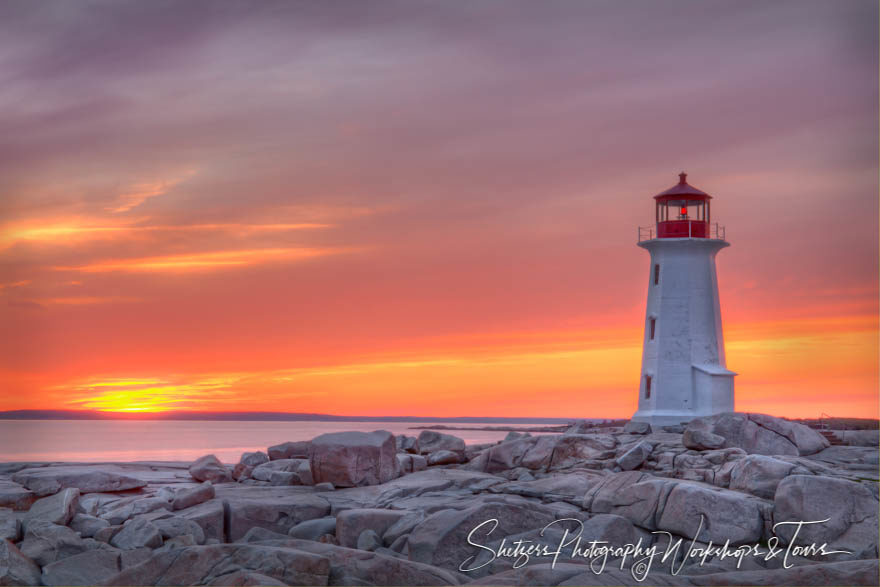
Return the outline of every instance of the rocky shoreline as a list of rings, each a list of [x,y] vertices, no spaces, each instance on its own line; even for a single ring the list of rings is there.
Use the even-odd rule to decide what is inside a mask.
[[[638,585],[873,585],[878,584],[878,431],[824,435],[798,423],[759,414],[730,413],[692,421],[686,426],[654,430],[642,423],[600,428],[578,423],[559,435],[511,432],[503,442],[468,446],[459,437],[427,429],[416,436],[395,436],[386,431],[334,433],[244,454],[237,464],[224,464],[209,454],[192,463],[3,463],[0,473],[0,585]],[[716,551],[727,542],[727,557]]]

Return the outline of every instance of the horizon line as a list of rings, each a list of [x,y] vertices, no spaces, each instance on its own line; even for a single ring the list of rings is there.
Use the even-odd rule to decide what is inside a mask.
[[[61,420],[68,419],[91,420],[108,420],[112,419],[127,420],[139,419],[162,420],[231,420],[322,421],[391,421],[484,422],[512,422],[565,423],[583,420],[622,420],[626,418],[586,417],[582,418],[560,417],[474,416],[426,416],[408,415],[400,416],[384,415],[380,416],[344,415],[317,413],[261,411],[236,411],[168,410],[152,412],[139,412],[88,410],[42,409],[24,409],[16,410],[0,411],[0,420]]]

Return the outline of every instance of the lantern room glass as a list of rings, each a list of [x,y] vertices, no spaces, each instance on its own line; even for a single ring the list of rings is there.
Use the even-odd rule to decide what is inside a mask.
[[[705,222],[709,222],[709,206],[707,201],[667,201],[665,202],[657,202],[656,209],[656,222],[664,222],[672,220],[688,220]]]
[[[657,233],[659,238],[709,238],[710,203],[709,199],[683,198],[671,198],[656,202],[656,211]]]

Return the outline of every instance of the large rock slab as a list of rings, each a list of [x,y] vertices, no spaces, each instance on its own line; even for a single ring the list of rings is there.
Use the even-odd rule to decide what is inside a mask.
[[[455,464],[462,462],[463,457],[460,453],[447,450],[440,450],[430,453],[427,457],[427,466],[433,466]]]
[[[215,489],[213,485],[209,480],[195,487],[182,489],[174,493],[171,504],[173,510],[179,510],[186,509],[207,501],[215,497]]]
[[[762,414],[730,412],[696,419],[688,423],[685,434],[710,433],[724,438],[724,447],[738,447],[750,454],[803,456],[816,453],[829,446],[828,440],[815,430],[801,424]]]
[[[296,525],[289,530],[288,535],[292,538],[308,540],[318,540],[323,536],[329,534],[335,536],[336,532],[337,521],[336,517],[330,516],[307,520]]]
[[[465,448],[464,440],[451,434],[447,434],[431,430],[423,430],[419,435],[417,440],[418,450],[424,455],[441,450],[447,450],[464,454]]]
[[[410,560],[436,566],[456,572],[464,562],[475,558],[482,550],[468,542],[468,536],[473,532],[474,540],[488,542],[488,538],[503,537],[535,529],[535,535],[548,524],[554,521],[555,517],[552,511],[539,505],[516,505],[489,502],[459,510],[446,510],[435,513],[416,526],[410,534],[408,541]],[[472,573],[475,577],[489,573],[485,567]],[[490,520],[497,520],[497,525]]]
[[[490,473],[495,473],[504,471],[521,466],[522,460],[526,454],[538,441],[538,437],[529,437],[525,438],[519,438],[504,442],[488,449],[488,459],[483,470]]]
[[[203,544],[205,541],[205,535],[203,529],[194,521],[180,516],[170,515],[153,518],[152,523],[159,531],[163,540],[174,539],[183,536],[191,536],[195,544]]]
[[[26,556],[9,540],[1,540],[0,545],[0,585],[4,586],[25,585],[39,585],[41,578],[40,568],[36,563]]]
[[[460,508],[473,498],[473,494],[482,492],[492,486],[507,481],[503,478],[485,473],[459,469],[439,468],[430,469],[398,478],[382,485],[340,489],[317,494],[331,503],[333,516],[343,510],[354,508],[385,508],[404,509],[445,508],[449,502],[461,501]]]
[[[357,548],[359,535],[366,530],[373,530],[378,536],[382,536],[386,530],[402,518],[407,515],[407,511],[369,508],[340,511],[336,518],[336,528],[335,533],[340,546],[351,548]]]
[[[249,570],[239,570],[226,574],[222,575],[212,580],[208,585],[215,586],[285,586],[285,583],[277,579]]]
[[[371,433],[359,432],[345,432],[324,434],[313,439],[310,445],[309,462],[314,483],[330,482],[337,487],[354,487],[384,483],[399,476],[399,471],[394,436],[388,431],[376,431]]]
[[[648,441],[641,441],[627,451],[619,457],[615,461],[620,468],[625,471],[632,470],[640,467],[651,454],[653,447]]]
[[[137,498],[130,496],[124,496],[120,494],[108,493],[91,493],[89,494],[81,495],[79,501],[77,508],[78,512],[100,517],[108,511],[115,508],[122,503],[128,503]]]
[[[309,455],[309,449],[310,441],[295,441],[282,443],[268,448],[268,456],[270,460],[274,460],[300,458],[307,459]]]
[[[243,453],[240,459],[240,464],[251,467],[255,467],[259,465],[267,462],[270,460],[268,455],[261,451],[256,451],[252,452],[247,452]]]
[[[747,492],[766,499],[773,499],[780,481],[791,474],[809,474],[808,470],[793,463],[762,455],[749,455],[736,461],[732,466],[730,474],[729,488]]]
[[[585,565],[568,562],[563,562],[561,557],[557,564],[536,562],[516,569],[511,568],[485,576],[468,583],[470,585],[511,586],[599,585],[623,585],[636,584],[628,571],[622,571],[616,568],[605,568],[601,574],[593,574],[593,578],[589,577],[590,572]],[[657,585],[661,583],[652,582],[648,585]]]
[[[545,500],[557,500],[570,501],[579,505],[588,489],[605,477],[598,473],[582,471],[572,473],[551,475],[543,478],[530,481],[515,481],[496,485],[490,488],[490,492],[501,493],[506,493],[538,498]]]
[[[0,540],[8,540],[16,542],[20,539],[21,531],[21,522],[18,516],[9,508],[0,508]]]
[[[251,570],[244,569],[222,575],[211,580],[207,585],[214,586],[283,586],[287,584],[279,580]]]
[[[549,465],[549,469],[557,469],[568,468],[584,464],[584,462],[597,459],[609,459],[614,457],[613,449],[617,446],[617,441],[613,436],[600,434],[567,434],[557,438]]]
[[[151,522],[144,518],[135,518],[125,523],[122,529],[111,538],[110,544],[122,550],[132,550],[144,547],[157,548],[163,545],[163,539],[160,530]]]
[[[93,539],[84,539],[68,527],[44,522],[36,522],[28,525],[24,538],[20,546],[21,552],[40,566],[44,566],[58,560],[90,550],[97,546]]]
[[[527,437],[510,440],[489,448],[465,466],[469,469],[495,473],[520,467],[542,471],[563,469],[591,464],[596,464],[598,460],[614,458],[613,450],[618,443],[613,436],[601,434],[583,434],[567,433],[563,435],[544,435],[537,437]]]
[[[682,438],[682,444],[687,448],[700,451],[714,450],[724,447],[725,442],[725,438],[719,435],[697,427],[690,427],[685,429]]]
[[[808,565],[796,565],[791,568],[785,569],[736,571],[688,577],[683,577],[693,585],[720,586],[736,585],[749,586],[769,586],[788,585],[811,586],[846,585],[859,585],[874,586],[878,584],[878,561],[875,559],[838,562],[830,562]]]
[[[757,543],[764,534],[765,521],[770,515],[770,505],[757,499],[736,492],[688,482],[677,482],[669,489],[656,522],[656,529],[705,542],[723,543],[728,539],[732,545]]]
[[[803,522],[824,521],[820,523],[805,525],[798,530],[796,544],[827,543],[832,550],[847,550],[853,552],[853,558],[878,558],[878,501],[871,490],[863,484],[836,478],[801,475],[790,475],[779,482],[775,496],[775,508],[773,516],[776,534],[787,544],[791,541],[796,527],[783,522]]]
[[[92,537],[101,529],[110,526],[109,522],[104,519],[86,514],[78,513],[71,520],[69,525],[71,529],[79,533],[83,537]]]
[[[253,469],[250,475],[253,479],[270,482],[273,472],[289,472],[296,473],[299,477],[302,471],[308,472],[308,477],[311,477],[309,459],[295,458],[289,459],[276,459],[257,466]]]
[[[190,475],[197,481],[210,481],[213,483],[219,483],[232,481],[231,471],[219,461],[215,455],[211,454],[197,459],[189,468]]]
[[[13,475],[13,481],[22,485],[33,491],[39,496],[51,495],[63,489],[75,488],[81,493],[112,492],[122,491],[144,487],[148,483],[142,479],[104,469],[100,465],[72,466],[56,466],[24,469]]]
[[[643,435],[652,433],[652,428],[650,424],[646,422],[634,421],[630,420],[623,428],[623,433],[628,434],[632,434]]]
[[[217,499],[214,499],[186,509],[176,511],[176,515],[192,521],[199,525],[202,529],[206,539],[214,539],[223,542],[226,536],[225,515],[224,507],[222,501]]]
[[[120,568],[120,553],[114,550],[103,549],[88,551],[50,563],[42,569],[42,584],[52,586],[76,585],[77,586],[96,585],[117,574]]]
[[[534,470],[546,470],[548,469],[560,435],[543,435],[538,437],[535,442],[523,456],[519,465]]]
[[[877,585],[877,560],[863,560],[807,565],[796,565],[789,569],[743,570],[705,574],[687,574],[691,569],[686,569],[677,575],[671,575],[668,565],[661,565],[655,561],[652,571],[642,583],[634,580],[629,569],[621,570],[617,567],[606,567],[599,575],[582,564],[560,563],[553,565],[549,563],[531,564],[518,569],[512,569],[472,581],[471,585],[531,585],[535,586],[578,585],[639,585],[726,586],[730,585],[761,586],[795,585],[804,586],[845,585]]]
[[[10,508],[19,511],[26,511],[34,502],[38,497],[34,492],[27,489],[19,484],[4,480],[0,480],[0,507]]]
[[[433,566],[380,553],[353,549],[324,543],[302,540],[289,539],[285,541],[274,541],[259,543],[304,551],[325,557],[330,561],[329,585],[457,585],[461,583],[461,575]]]
[[[262,489],[269,491],[252,492],[254,497],[224,498],[228,526],[226,530],[229,542],[239,540],[252,528],[259,527],[281,534],[286,535],[291,528],[304,521],[327,516],[330,512],[330,504],[326,499],[310,493],[297,493],[291,494],[282,488],[248,488],[253,490]]]
[[[419,454],[419,449],[418,440],[415,436],[397,435],[395,439],[398,452],[413,454]]]
[[[399,453],[396,455],[401,473],[404,474],[422,471],[426,469],[428,465],[427,459],[422,455],[406,453]]]
[[[36,501],[28,511],[23,520],[23,525],[26,529],[33,522],[45,522],[62,525],[67,525],[75,514],[80,494],[78,489],[71,488],[63,490],[49,497],[45,497]]]
[[[251,571],[280,581],[287,585],[327,585],[330,564],[326,557],[292,549],[250,544],[223,544],[215,545],[194,546],[158,553],[139,565],[127,569],[105,581],[104,585],[207,585],[227,575],[244,571]]]
[[[699,533],[699,540],[724,543],[728,538],[732,544],[754,543],[764,535],[764,520],[769,517],[770,504],[752,496],[694,482],[655,477],[641,472],[631,471],[608,476],[589,490],[584,497],[583,509],[595,513],[609,513],[622,516],[644,529],[665,531],[692,539]]]
[[[613,514],[598,514],[584,521],[582,536],[587,540],[605,541],[609,546],[620,547],[630,544],[636,544],[638,537],[636,529],[630,520]]]
[[[235,542],[241,543],[251,543],[274,540],[286,540],[288,536],[259,527],[253,527],[240,539]]]

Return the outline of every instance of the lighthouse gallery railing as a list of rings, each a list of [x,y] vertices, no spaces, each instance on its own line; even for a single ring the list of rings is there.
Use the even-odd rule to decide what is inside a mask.
[[[726,227],[715,223],[709,223],[709,230],[707,236],[700,238],[705,238],[722,240],[726,240]],[[656,230],[655,225],[645,226],[638,226],[638,242],[656,239]],[[688,238],[691,238],[690,230],[694,222],[698,222],[703,223],[700,221],[692,221],[688,223],[689,231]]]

